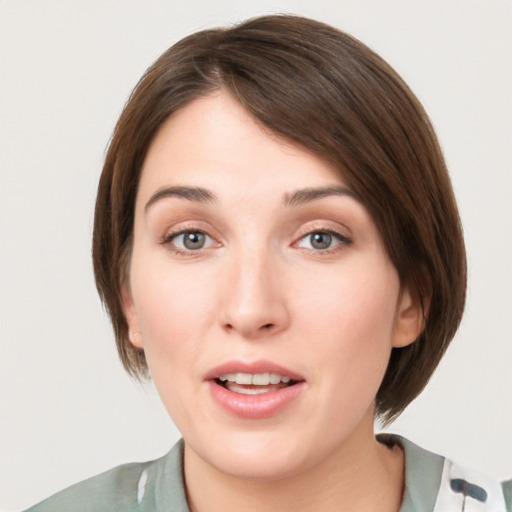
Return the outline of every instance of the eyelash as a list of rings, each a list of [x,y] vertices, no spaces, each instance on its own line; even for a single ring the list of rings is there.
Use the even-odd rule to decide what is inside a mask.
[[[343,246],[347,247],[352,245],[353,241],[345,235],[331,228],[315,228],[317,229],[309,230],[301,235],[299,239],[293,244],[296,245],[300,243],[300,242],[313,235],[318,234],[329,235],[338,241],[333,247],[323,249],[312,249],[306,248],[306,250],[312,251],[316,254],[321,256],[333,254],[343,249]]]
[[[292,244],[296,246],[303,240],[316,234],[326,234],[336,239],[338,242],[332,247],[324,249],[316,249],[304,248],[307,250],[319,255],[327,255],[335,253],[342,250],[343,246],[351,246],[353,242],[351,239],[335,230],[330,228],[326,229],[318,228],[303,233],[297,241]],[[189,228],[169,233],[163,236],[160,242],[161,245],[166,246],[174,253],[179,256],[193,256],[198,254],[204,249],[209,249],[202,247],[196,250],[191,249],[187,250],[182,250],[173,245],[173,240],[174,240],[181,235],[190,234],[201,234],[210,239],[214,240],[206,231],[196,228]]]
[[[182,229],[178,231],[169,233],[165,235],[160,242],[161,245],[166,246],[175,254],[181,256],[190,256],[197,255],[203,248],[196,250],[182,250],[173,245],[172,241],[181,235],[194,233],[201,234],[212,240],[214,239],[205,231],[197,228],[188,228],[186,229]]]

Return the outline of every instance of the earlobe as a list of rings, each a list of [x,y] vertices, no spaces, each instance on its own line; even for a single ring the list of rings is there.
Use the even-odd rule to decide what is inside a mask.
[[[421,334],[425,326],[425,314],[420,300],[412,297],[408,289],[404,289],[401,294],[397,310],[395,330],[393,340],[393,347],[404,347],[413,343]]]
[[[130,343],[137,348],[143,349],[143,344],[139,326],[138,317],[131,293],[131,292],[128,286],[124,285],[121,290],[123,306],[123,309],[128,326],[128,335]]]
[[[143,345],[142,338],[140,334],[140,332],[132,330],[130,327],[128,333],[129,339],[132,345],[137,348],[143,349]]]

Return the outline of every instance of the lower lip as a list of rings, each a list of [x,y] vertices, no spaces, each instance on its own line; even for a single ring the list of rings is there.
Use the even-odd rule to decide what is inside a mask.
[[[293,385],[281,389],[254,395],[247,395],[230,391],[214,381],[209,381],[210,389],[212,395],[215,401],[223,408],[230,413],[242,418],[253,419],[261,419],[270,417],[276,415],[297,398],[304,388],[304,382],[299,382]]]

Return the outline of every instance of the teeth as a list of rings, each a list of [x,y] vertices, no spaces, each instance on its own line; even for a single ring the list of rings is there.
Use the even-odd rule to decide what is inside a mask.
[[[220,380],[223,381],[235,382],[236,380],[236,374],[224,374],[219,377]]]
[[[269,378],[270,384],[279,384],[279,383],[283,378],[286,379],[288,378],[286,377],[281,377],[280,375],[274,374],[269,374]]]
[[[232,389],[230,390],[241,394],[250,395],[254,395],[263,394],[269,391],[265,388],[261,388],[253,387],[254,388],[250,388],[236,389],[237,390]]]
[[[238,384],[249,385],[253,384],[252,383],[253,376],[251,374],[237,373],[235,382]]]
[[[286,383],[290,382],[290,377],[272,373],[253,374],[243,373],[235,373],[231,374],[224,374],[219,377],[220,380],[224,382],[226,381],[244,385],[258,385],[265,386],[271,384],[277,384],[281,382]]]
[[[254,374],[252,377],[252,382],[250,382],[254,385],[268,385],[270,382],[270,376],[267,372],[267,374]]]

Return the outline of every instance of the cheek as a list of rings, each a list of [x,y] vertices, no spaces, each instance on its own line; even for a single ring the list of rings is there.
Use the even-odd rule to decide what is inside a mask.
[[[151,248],[133,253],[130,278],[132,292],[139,316],[145,318],[151,316],[155,324],[169,320],[179,320],[185,317],[196,315],[208,297],[209,286],[204,286],[206,277],[204,274],[206,270],[203,265],[185,264],[179,264],[173,261],[171,256],[165,250]],[[148,240],[145,245],[151,245]],[[153,322],[147,322],[151,327]]]
[[[159,368],[169,364],[181,368],[196,356],[203,340],[215,317],[213,294],[214,287],[211,281],[211,271],[207,280],[197,268],[190,265],[174,269],[164,257],[160,259],[154,258],[151,264],[146,265],[134,256],[133,269],[144,269],[140,272],[133,272],[131,276],[131,287],[144,346],[151,372],[154,379]],[[204,286],[207,281],[211,286]]]
[[[296,285],[291,294],[299,319],[309,320],[310,324],[320,329],[339,331],[340,335],[347,332],[372,334],[381,336],[385,334],[390,335],[394,324],[399,291],[399,280],[392,268],[389,272],[380,271],[373,274],[367,271],[367,267],[363,267],[359,272],[357,268],[347,271],[333,272],[326,275],[312,273]],[[359,342],[365,342],[362,337]]]
[[[392,344],[396,307],[399,291],[399,279],[391,268],[389,272],[380,271],[368,276],[367,266],[360,273],[356,267],[349,273],[340,272],[337,277],[334,272],[329,279],[321,279],[321,276],[312,276],[303,284],[303,288],[294,290],[300,330],[305,333],[302,350],[321,367],[329,367],[341,377],[345,378],[345,385],[353,383],[355,388],[363,380],[375,380],[374,385],[379,385],[388,362]],[[315,345],[315,351],[310,351],[311,344]]]
[[[132,280],[132,292],[135,300],[144,350],[152,379],[168,412],[178,426],[182,426],[190,421],[190,411],[195,409],[193,404],[198,395],[198,387],[201,380],[197,374],[195,362],[204,349],[204,341],[212,324],[215,313],[210,288],[201,287],[201,277],[198,273],[180,269],[160,271],[157,265],[152,265],[150,269]]]

